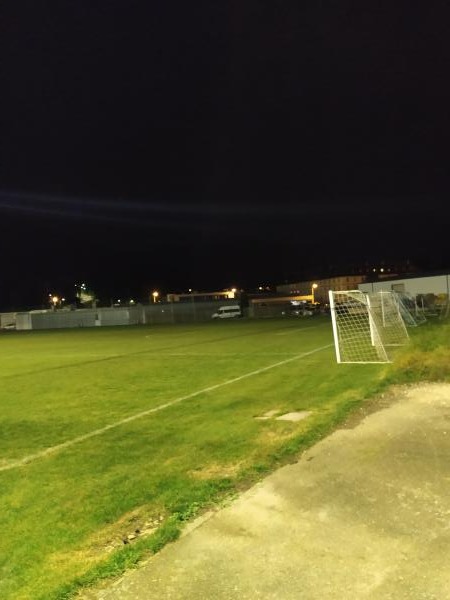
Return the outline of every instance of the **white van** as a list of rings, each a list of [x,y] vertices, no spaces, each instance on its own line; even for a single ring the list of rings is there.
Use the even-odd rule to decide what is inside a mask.
[[[212,319],[219,319],[242,317],[242,313],[239,305],[230,305],[228,306],[223,306],[219,308],[217,312],[212,315]]]

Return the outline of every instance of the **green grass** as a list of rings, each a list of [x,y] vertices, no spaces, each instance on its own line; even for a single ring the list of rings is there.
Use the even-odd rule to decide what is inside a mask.
[[[283,320],[221,322],[202,325],[95,329],[42,332],[11,333],[0,336],[0,467],[115,423],[136,414],[192,394],[190,398],[114,428],[16,468],[0,471],[0,597],[4,600],[46,600],[68,598],[79,587],[119,573],[177,536],[183,523],[208,506],[245,487],[333,429],[352,408],[390,382],[401,379],[403,373],[382,365],[336,365],[330,323],[326,318],[306,320]],[[446,351],[442,327],[428,327],[414,333],[414,346],[397,357],[415,371],[416,351],[422,356]],[[311,410],[311,417],[299,422],[253,419],[267,411]],[[247,377],[242,376],[293,358],[298,358]],[[138,537],[126,545],[122,540],[139,529]],[[207,392],[196,393],[212,386],[219,386]]]
[[[419,381],[450,381],[450,321],[431,320],[425,325],[409,331],[411,338],[411,344],[398,352],[395,360],[386,376],[386,382],[401,383],[413,383]]]

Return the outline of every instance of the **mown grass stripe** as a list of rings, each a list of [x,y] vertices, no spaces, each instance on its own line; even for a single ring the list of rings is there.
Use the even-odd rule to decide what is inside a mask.
[[[0,472],[9,470],[25,466],[39,459],[45,457],[73,446],[93,437],[99,436],[111,430],[126,424],[170,407],[187,400],[223,387],[243,380],[297,360],[316,353],[331,347],[334,344],[328,344],[306,352],[294,356],[225,381],[174,399],[158,406],[135,414],[103,427],[53,446],[41,451],[17,460],[11,462],[5,465],[0,466]]]
[[[66,369],[77,368],[98,363],[102,363],[132,357],[155,354],[162,355],[165,351],[170,352],[177,348],[187,348],[210,344],[216,344],[237,339],[242,339],[260,335],[265,335],[269,330],[277,336],[277,332],[307,332],[311,329],[319,328],[323,328],[324,324],[319,325],[309,326],[292,329],[291,326],[277,327],[273,329],[261,330],[250,332],[237,334],[186,343],[179,345],[160,346],[156,349],[152,347],[141,350],[123,353],[99,355],[95,358],[58,365],[54,366],[42,367],[38,370],[21,371],[20,373],[8,374],[0,373],[0,379],[18,379],[24,376],[40,374],[44,372],[59,371]],[[153,338],[155,335],[145,335],[144,338]],[[24,332],[18,332],[19,335]]]

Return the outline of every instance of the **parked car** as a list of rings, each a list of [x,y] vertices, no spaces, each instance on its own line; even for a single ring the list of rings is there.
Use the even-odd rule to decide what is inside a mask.
[[[241,309],[239,305],[231,305],[227,306],[223,306],[219,308],[217,312],[212,315],[212,319],[220,319],[235,318],[242,317],[242,313]]]
[[[309,317],[320,313],[320,304],[313,304],[309,302],[301,302],[297,304],[294,304],[288,308],[288,310],[282,313],[288,316],[299,317]]]

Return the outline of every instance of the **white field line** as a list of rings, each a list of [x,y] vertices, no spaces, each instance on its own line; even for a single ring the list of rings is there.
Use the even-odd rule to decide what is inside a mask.
[[[244,353],[219,353],[215,354],[211,353],[197,353],[193,352],[191,353],[187,352],[183,353],[160,353],[159,356],[182,357],[209,357],[220,358],[224,357],[229,358],[257,357],[294,356],[292,352],[276,353],[277,352],[265,353],[256,353],[252,352]]]
[[[48,448],[44,450],[4,464],[0,464],[0,472],[24,466],[40,458],[53,454],[82,442],[93,437],[99,436],[111,430],[151,414],[165,409],[187,400],[231,384],[236,383],[245,379],[262,373],[283,365],[316,353],[333,346],[333,344],[329,344],[317,348],[308,352],[303,353],[244,374],[221,383],[216,384],[177,398],[155,407],[135,414],[103,427]]]

